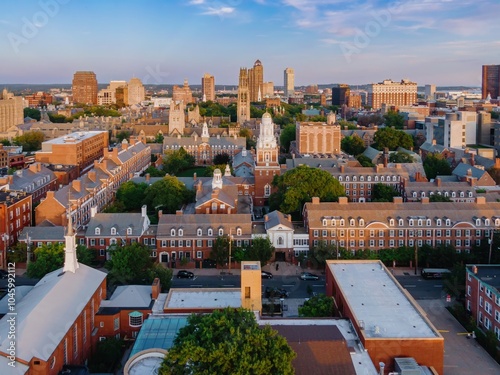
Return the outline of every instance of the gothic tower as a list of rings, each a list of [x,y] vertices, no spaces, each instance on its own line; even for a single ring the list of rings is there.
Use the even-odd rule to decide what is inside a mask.
[[[170,106],[169,115],[169,136],[175,136],[184,134],[185,122],[185,107],[182,101],[178,102],[172,101]]]
[[[256,102],[260,101],[259,94],[263,92],[263,88],[264,76],[263,66],[260,60],[256,60],[253,66],[249,71],[249,78],[250,100],[252,102]]]
[[[260,131],[256,147],[256,163],[254,175],[255,177],[255,196],[254,205],[259,206],[268,205],[268,199],[271,193],[272,188],[271,184],[274,176],[280,174],[280,168],[278,159],[279,153],[279,147],[274,132],[274,125],[270,113],[264,113],[260,127]]]
[[[237,120],[238,124],[242,124],[250,119],[250,104],[249,85],[248,70],[245,68],[240,68],[239,80],[237,104]]]

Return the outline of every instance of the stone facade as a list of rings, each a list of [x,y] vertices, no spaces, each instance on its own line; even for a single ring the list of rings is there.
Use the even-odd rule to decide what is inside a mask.
[[[22,124],[24,121],[23,108],[24,110],[23,99],[20,97],[15,97],[11,92],[10,94],[5,88],[2,93],[2,97],[0,99],[0,131],[3,132],[9,128],[16,125]]]
[[[390,105],[401,106],[408,106],[417,102],[417,83],[404,79],[400,82],[395,82],[391,80],[384,80],[383,82],[369,85],[368,90],[368,105],[375,109],[380,109],[383,103]]]

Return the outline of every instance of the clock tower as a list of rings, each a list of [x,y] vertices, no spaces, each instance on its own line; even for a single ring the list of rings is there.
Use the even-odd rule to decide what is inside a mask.
[[[279,153],[279,147],[274,132],[274,126],[270,113],[264,113],[260,127],[260,131],[256,147],[256,161],[254,177],[255,177],[255,195],[254,204],[257,206],[261,206],[268,205],[268,199],[272,191],[272,181],[275,175],[280,175],[280,167],[278,159]]]

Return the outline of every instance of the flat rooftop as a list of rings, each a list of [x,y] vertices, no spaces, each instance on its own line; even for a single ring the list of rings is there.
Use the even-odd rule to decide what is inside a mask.
[[[214,288],[190,289],[172,288],[168,294],[164,307],[164,309],[219,309],[228,307],[241,308],[241,292],[240,288]]]
[[[364,333],[367,338],[435,338],[441,336],[424,316],[411,298],[388,272],[387,268],[378,262],[344,262],[334,261],[327,264],[345,296],[359,326],[364,328]]]
[[[495,288],[500,291],[500,265],[467,265],[466,267],[469,272],[481,281],[490,286]],[[476,267],[477,273],[474,273],[474,266]]]

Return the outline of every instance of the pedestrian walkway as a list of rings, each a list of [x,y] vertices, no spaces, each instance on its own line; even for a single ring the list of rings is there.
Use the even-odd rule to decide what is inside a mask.
[[[318,270],[303,269],[303,268],[288,262],[272,262],[262,267],[263,271],[271,272],[275,276],[299,276],[301,272],[306,271],[310,271],[321,275],[322,271]],[[229,273],[233,275],[241,275],[241,271],[239,266],[234,266],[237,268],[231,268],[230,271],[227,267],[223,268],[217,268],[191,269],[191,271],[200,276],[213,276],[226,275]],[[172,273],[177,274],[177,269],[174,269]],[[278,264],[278,268],[276,270],[276,264]]]

